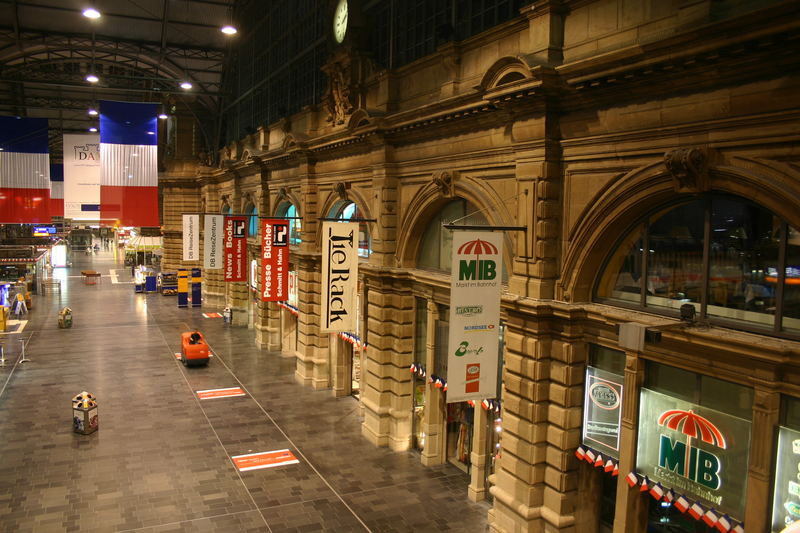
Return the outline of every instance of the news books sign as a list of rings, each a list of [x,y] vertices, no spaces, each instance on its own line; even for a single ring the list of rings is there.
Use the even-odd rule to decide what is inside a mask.
[[[229,282],[241,282],[247,280],[246,260],[247,260],[246,242],[247,234],[247,221],[246,217],[230,216],[224,218],[224,234],[223,238],[224,246],[224,281]]]
[[[287,220],[281,219],[263,219],[262,224],[262,260],[261,301],[284,301],[288,299],[288,283],[289,277],[288,273],[289,263],[289,225]]]
[[[447,403],[492,398],[497,397],[497,374],[498,364],[500,299],[502,272],[502,234],[493,232],[479,232],[453,231],[452,247],[451,296],[447,378]]]
[[[224,224],[222,215],[205,215],[204,220],[204,269],[218,269],[222,268],[223,245],[222,229]]]
[[[350,222],[332,222],[324,221],[322,229],[322,303],[321,332],[337,332],[356,331],[356,313],[358,262],[358,240],[359,224]]]

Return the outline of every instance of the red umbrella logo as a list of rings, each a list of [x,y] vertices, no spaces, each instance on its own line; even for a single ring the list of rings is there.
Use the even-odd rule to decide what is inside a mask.
[[[499,254],[498,250],[496,246],[490,242],[479,239],[466,242],[459,247],[457,251],[458,255],[467,255],[474,254],[479,262],[481,254]]]
[[[689,465],[692,438],[698,438],[698,434],[702,441],[724,449],[726,448],[726,442],[724,437],[717,427],[711,422],[705,418],[690,410],[686,411],[682,410],[670,410],[662,413],[658,419],[658,424],[673,430],[680,431],[687,436],[686,451],[686,464]]]

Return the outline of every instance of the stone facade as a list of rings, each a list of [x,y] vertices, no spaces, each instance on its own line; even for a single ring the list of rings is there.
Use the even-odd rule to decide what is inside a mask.
[[[597,475],[573,457],[581,438],[584,380],[589,343],[618,349],[617,326],[628,321],[654,327],[665,319],[592,301],[597,274],[614,244],[636,220],[669,201],[710,190],[752,200],[800,229],[800,179],[798,150],[800,109],[797,49],[800,9],[795,2],[540,0],[523,9],[518,18],[396,70],[373,72],[366,56],[354,48],[337,49],[328,66],[329,74],[345,68],[325,103],[266,127],[224,150],[219,168],[178,169],[163,176],[166,269],[180,265],[180,212],[241,212],[250,203],[269,216],[288,200],[302,218],[301,243],[292,249],[292,264],[298,275],[298,317],[272,304],[255,303],[245,283],[224,284],[218,272],[204,272],[205,305],[234,309],[234,326],[252,326],[257,345],[296,358],[296,378],[309,386],[345,394],[352,357],[362,357],[363,436],[376,444],[403,451],[412,444],[412,381],[408,369],[414,355],[416,297],[427,302],[426,364],[430,370],[436,366],[440,306],[449,304],[449,275],[417,267],[422,237],[432,217],[453,198],[464,198],[481,210],[491,225],[525,227],[505,234],[505,261],[509,278],[501,301],[505,335],[502,405],[502,451],[488,480],[494,501],[490,517],[495,532],[600,531]],[[638,397],[648,359],[659,361],[754,388],[755,401],[745,517],[748,532],[768,531],[775,428],[781,395],[800,395],[797,360],[800,344],[793,339],[713,327],[664,331],[661,342],[625,352],[625,401],[622,413],[620,468],[623,475],[635,468]],[[320,332],[320,221],[344,200],[355,202],[368,227],[373,253],[359,265],[366,352],[345,349],[336,337]],[[432,465],[446,461],[446,393],[427,385],[422,463]],[[487,413],[476,407],[468,497],[484,499],[487,489]],[[615,532],[645,531],[648,500],[617,482]]]

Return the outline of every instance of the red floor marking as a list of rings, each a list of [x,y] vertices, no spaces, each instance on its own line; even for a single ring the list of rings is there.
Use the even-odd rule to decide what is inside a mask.
[[[176,359],[181,359],[181,353],[175,353],[175,355]],[[214,357],[214,355],[213,353],[209,353],[209,358],[212,357]]]
[[[203,313],[203,316],[206,318],[220,318],[223,316],[219,313]]]
[[[199,399],[207,399],[222,398],[244,396],[247,394],[239,387],[228,388],[196,391]]]
[[[267,468],[299,463],[295,456],[288,449],[235,456],[231,457],[239,470],[244,471]]]

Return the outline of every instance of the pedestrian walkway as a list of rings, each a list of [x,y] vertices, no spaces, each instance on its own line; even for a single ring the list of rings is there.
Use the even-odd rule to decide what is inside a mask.
[[[362,437],[358,403],[354,398],[333,398],[330,391],[316,391],[294,383],[295,360],[254,347],[252,331],[224,326],[222,319],[204,319],[202,313],[219,309],[177,309],[176,297],[134,293],[129,270],[114,261],[109,251],[93,255],[75,254],[71,269],[55,269],[62,290],[36,296],[23,333],[0,336],[6,347],[6,365],[0,368],[0,531],[273,532],[486,532],[488,505],[467,500],[468,477],[450,465],[424,468],[415,452],[395,453],[372,445]],[[197,328],[204,333],[214,355],[207,367],[186,369],[175,357],[181,332]],[[71,397],[84,390],[94,393],[99,403],[99,431],[85,436],[72,432]],[[298,462],[240,472],[231,457],[284,450],[290,452]],[[196,391],[239,387],[244,395],[199,399]],[[73,328],[57,329],[57,313],[64,305],[73,309]],[[102,273],[97,285],[85,285],[79,273],[87,268]],[[21,340],[26,340],[25,353],[30,362],[19,363]]]

